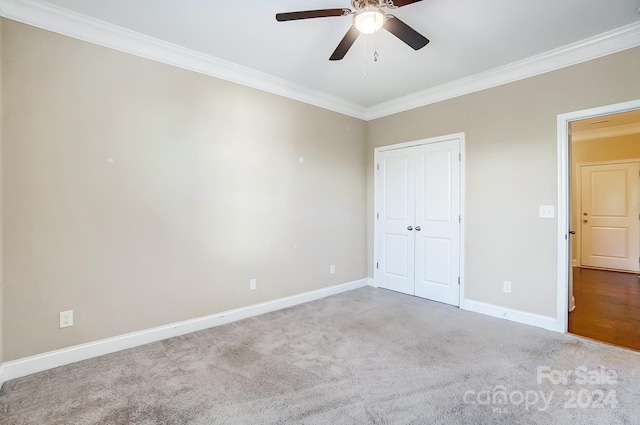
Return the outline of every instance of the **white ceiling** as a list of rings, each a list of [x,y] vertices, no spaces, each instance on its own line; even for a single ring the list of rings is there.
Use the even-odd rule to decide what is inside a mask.
[[[414,51],[385,30],[367,38],[366,73],[363,40],[361,36],[342,61],[330,62],[328,58],[351,25],[351,17],[331,17],[288,22],[276,22],[275,13],[303,10],[350,7],[350,0],[107,0],[46,0],[52,4],[264,73],[356,104],[366,108],[537,55],[638,21],[640,17],[636,11],[640,0],[426,0],[390,12],[431,40],[422,50]],[[373,62],[373,46],[379,52],[379,61]]]

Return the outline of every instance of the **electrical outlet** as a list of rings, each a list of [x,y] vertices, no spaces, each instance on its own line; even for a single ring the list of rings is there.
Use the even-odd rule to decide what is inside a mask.
[[[335,274],[336,271],[335,266],[336,265],[330,265],[330,274]]]
[[[73,326],[73,310],[67,310],[69,311],[64,311],[59,313],[59,327],[62,328]]]
[[[256,290],[257,288],[257,280],[255,279],[251,279],[249,285],[249,289],[252,290]]]
[[[508,281],[503,281],[503,292],[507,293],[511,293],[512,282]]]

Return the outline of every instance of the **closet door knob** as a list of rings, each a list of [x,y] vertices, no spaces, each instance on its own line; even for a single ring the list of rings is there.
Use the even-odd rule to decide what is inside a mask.
[[[408,230],[410,231],[414,229],[413,228],[412,226],[408,226],[407,229]]]
[[[416,226],[415,229],[416,231],[420,231],[421,229],[421,227],[420,226]]]

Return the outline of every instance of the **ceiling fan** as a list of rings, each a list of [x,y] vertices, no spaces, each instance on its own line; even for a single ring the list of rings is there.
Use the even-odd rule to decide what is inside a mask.
[[[341,60],[345,56],[360,34],[372,34],[383,28],[417,51],[428,44],[429,40],[399,19],[393,15],[385,13],[382,8],[394,9],[421,1],[422,0],[351,0],[351,4],[355,11],[346,8],[314,10],[283,13],[276,14],[276,20],[280,22],[304,19],[339,16],[346,16],[353,15],[353,24],[328,60],[334,61]]]

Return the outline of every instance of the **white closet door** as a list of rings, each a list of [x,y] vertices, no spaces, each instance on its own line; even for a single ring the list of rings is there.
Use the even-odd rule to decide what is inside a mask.
[[[459,281],[460,259],[460,183],[459,140],[453,140],[444,142],[429,144],[419,147],[415,159],[416,188],[415,215],[415,295],[441,302],[458,306],[460,291]]]
[[[460,192],[461,188],[459,155],[461,140],[457,139],[383,151],[377,154],[376,175],[376,260],[375,281],[377,286],[458,306],[460,290],[459,282],[460,260]]]
[[[378,166],[377,190],[379,202],[378,209],[378,238],[377,243],[379,255],[378,254],[376,276],[378,286],[408,294],[414,295],[414,240],[412,228],[414,217],[414,202],[415,180],[412,167],[411,149],[400,149],[386,152],[379,159]]]

